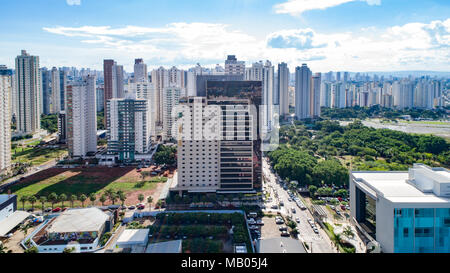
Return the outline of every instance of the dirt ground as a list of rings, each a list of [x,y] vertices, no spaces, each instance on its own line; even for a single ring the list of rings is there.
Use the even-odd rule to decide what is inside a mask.
[[[275,217],[269,218],[271,217],[264,217],[263,220],[264,224],[262,227],[261,235],[262,239],[279,238],[280,236],[279,226],[275,223]]]
[[[27,230],[27,234],[25,236],[24,232],[19,229],[18,229],[14,232],[12,237],[2,242],[7,249],[12,251],[14,253],[24,253],[24,249],[21,247],[20,243],[23,239],[34,231],[38,226],[34,226],[36,227],[32,227]]]

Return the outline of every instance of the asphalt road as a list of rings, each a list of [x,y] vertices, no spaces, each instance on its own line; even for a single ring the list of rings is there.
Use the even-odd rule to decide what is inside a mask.
[[[323,229],[317,224],[316,225],[319,230],[319,234],[315,233],[308,222],[308,218],[313,220],[313,218],[309,210],[302,210],[296,205],[295,201],[288,202],[289,197],[288,193],[280,185],[276,183],[276,175],[270,171],[269,165],[265,159],[263,159],[263,174],[267,179],[267,183],[264,184],[270,193],[273,200],[271,203],[266,203],[267,210],[278,211],[285,216],[291,216],[294,221],[297,217],[300,218],[300,223],[297,223],[300,233],[299,238],[312,247],[312,253],[337,253],[336,249],[331,246],[331,241]],[[283,201],[285,206],[281,206],[279,210],[270,209],[271,205],[278,203],[279,201]],[[296,211],[295,213],[290,212],[292,207],[294,207]],[[277,194],[278,200],[276,197]]]

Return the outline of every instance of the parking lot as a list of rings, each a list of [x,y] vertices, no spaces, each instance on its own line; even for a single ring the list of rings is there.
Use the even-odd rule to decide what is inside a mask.
[[[279,226],[275,223],[275,217],[264,217],[263,220],[265,224],[262,227],[262,236],[261,234],[262,239],[279,238],[280,236]]]

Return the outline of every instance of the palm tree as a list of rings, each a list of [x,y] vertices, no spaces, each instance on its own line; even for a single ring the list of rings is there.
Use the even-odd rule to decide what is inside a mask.
[[[44,213],[45,208],[44,208],[45,206],[45,202],[46,204],[47,198],[45,196],[41,196],[39,200],[42,205],[42,213]]]
[[[20,202],[22,202],[23,206],[23,210],[25,210],[24,205],[25,207],[25,202],[29,201],[28,200],[28,196],[25,195],[20,197]]]
[[[117,194],[118,197],[121,202],[121,205],[124,206],[124,204],[127,198],[123,191],[118,191]]]
[[[95,193],[91,193],[89,196],[89,200],[92,202],[92,206],[96,205],[95,204],[95,202],[97,198]]]
[[[104,203],[107,199],[105,195],[104,194],[102,195],[101,196],[99,200],[101,203],[103,207],[104,205]]]
[[[145,198],[143,194],[139,194],[138,199],[140,202],[141,204]]]
[[[350,226],[348,226],[344,229],[343,233],[346,237],[350,238],[354,238],[355,235],[353,231]]]
[[[73,209],[74,205],[74,201],[78,200],[77,199],[77,196],[73,194],[69,196],[69,201],[71,202],[71,206]]]
[[[107,191],[106,189],[104,193],[105,195],[108,199],[111,199],[111,197],[114,193],[115,192],[111,189],[107,189]]]
[[[63,193],[64,194],[62,194],[58,197],[58,201],[61,202],[63,208],[64,206],[64,201],[68,200],[67,199],[67,195]]]
[[[32,210],[34,210],[34,205],[37,201],[37,200],[36,196],[30,196],[28,199],[28,200],[31,204],[32,206]]]
[[[81,200],[82,206],[83,207],[84,207],[84,203],[87,199],[87,196],[85,194],[81,194],[79,198],[80,202]]]
[[[147,199],[147,201],[150,207],[150,211],[151,209],[152,204],[153,200],[153,197],[151,196],[150,195]]]
[[[57,194],[53,192],[54,193],[49,194],[48,199],[51,203],[52,205],[52,211],[54,207],[54,204],[58,202],[58,198]]]
[[[112,203],[112,205],[115,205],[116,200],[117,202],[118,196],[117,194],[113,192],[109,197],[109,198]]]

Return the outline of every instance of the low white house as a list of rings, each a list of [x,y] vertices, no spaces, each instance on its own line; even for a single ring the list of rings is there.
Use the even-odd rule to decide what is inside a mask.
[[[127,229],[122,232],[122,233],[116,242],[116,247],[122,249],[130,249],[132,254],[133,253],[144,253],[146,247],[148,243],[149,235],[149,229]]]

